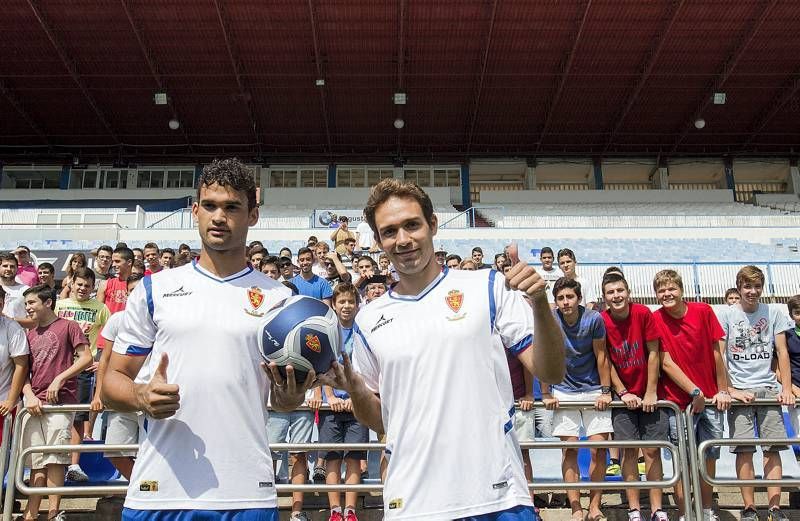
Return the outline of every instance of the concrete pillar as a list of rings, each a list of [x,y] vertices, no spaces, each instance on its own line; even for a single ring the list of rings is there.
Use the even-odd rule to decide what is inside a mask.
[[[203,166],[199,164],[196,164],[194,170],[193,187],[196,188],[198,187],[199,181],[202,174],[203,168]]]
[[[67,190],[69,187],[69,180],[71,168],[69,165],[63,165],[61,171],[59,182],[59,190]]]
[[[592,189],[600,190],[604,189],[603,177],[602,170],[602,158],[597,157],[593,159],[593,169],[592,167],[593,174],[589,180],[589,184]]]
[[[669,177],[668,162],[664,159],[660,159],[657,168],[653,175],[652,183],[654,188],[658,189],[669,190],[669,182],[668,175]]]
[[[787,184],[787,192],[800,196],[800,170],[796,159],[791,161],[790,168],[790,173]]]
[[[724,160],[724,173],[723,184],[722,188],[730,189],[735,191],[735,182],[733,162],[732,158],[726,157]]]
[[[469,171],[470,169],[469,163],[465,163],[461,165],[460,171],[460,175],[462,198],[462,205],[466,208],[470,208],[472,205],[470,187]]]
[[[335,188],[336,184],[337,166],[333,163],[328,165],[327,176],[327,188]]]
[[[536,165],[535,161],[529,161],[526,167],[525,175],[524,179],[523,184],[524,189],[529,190],[537,190],[536,169]]]

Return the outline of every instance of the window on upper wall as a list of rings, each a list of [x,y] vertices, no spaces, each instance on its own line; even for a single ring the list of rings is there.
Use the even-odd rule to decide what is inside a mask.
[[[101,189],[118,189],[127,187],[127,178],[128,174],[127,170],[106,170],[104,169],[100,171],[100,177],[98,187]]]
[[[85,170],[70,170],[69,189],[93,189],[97,187],[97,182],[98,174],[97,170]]]
[[[300,170],[300,187],[317,188],[323,188],[327,187],[327,168],[305,168]]]
[[[60,169],[37,169],[25,168],[5,167],[2,173],[3,180],[1,185],[5,188],[20,189],[59,189]]]
[[[168,170],[166,173],[166,188],[193,188],[194,170],[182,169],[180,170]]]
[[[164,188],[164,171],[160,170],[139,170],[137,173],[137,188]]]
[[[298,169],[273,169],[270,173],[270,187],[281,188],[292,188],[298,186]]]
[[[431,187],[431,169],[426,167],[422,167],[420,168],[412,168],[404,170],[405,180],[414,182],[421,187]]]
[[[433,187],[441,187],[460,186],[460,168],[433,168]]]
[[[367,186],[371,187],[376,185],[379,182],[384,179],[393,177],[393,168],[386,167],[384,168],[367,168]]]

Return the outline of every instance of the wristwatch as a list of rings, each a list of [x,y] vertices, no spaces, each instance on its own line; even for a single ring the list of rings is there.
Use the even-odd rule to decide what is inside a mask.
[[[611,394],[611,387],[609,386],[601,386],[601,394],[606,394],[604,395]]]
[[[693,399],[701,394],[701,390],[699,388],[695,387],[691,392],[690,395]]]

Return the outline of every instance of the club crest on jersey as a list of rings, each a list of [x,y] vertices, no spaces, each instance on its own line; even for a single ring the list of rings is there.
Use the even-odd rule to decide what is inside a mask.
[[[313,351],[317,353],[321,353],[321,343],[317,335],[307,334],[305,338],[305,342],[307,347]]]
[[[447,319],[452,321],[455,320],[459,320],[465,317],[466,313],[458,314],[462,306],[464,298],[464,295],[462,291],[453,289],[449,291],[446,296],[445,300],[448,306],[455,314],[454,316],[448,316]]]
[[[265,314],[258,312],[258,310],[264,302],[265,296],[263,292],[260,288],[254,286],[248,289],[248,301],[252,309],[245,308],[245,312],[253,316],[260,317]]]

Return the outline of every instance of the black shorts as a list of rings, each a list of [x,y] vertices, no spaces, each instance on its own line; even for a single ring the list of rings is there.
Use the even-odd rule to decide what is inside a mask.
[[[654,440],[667,441],[669,437],[669,421],[667,411],[662,408],[658,408],[653,412],[645,412],[641,409],[613,408],[612,413],[612,422],[614,430],[614,439],[620,441],[643,440]]]
[[[93,396],[95,377],[95,373],[87,371],[83,371],[76,377],[77,383],[77,398],[79,404],[90,404],[92,400]],[[76,422],[89,421],[89,411],[84,412],[76,412],[74,421]]]
[[[357,421],[352,413],[344,412],[319,411],[319,443],[367,443],[369,439],[369,429]],[[320,451],[320,456],[327,460],[343,459],[342,451]],[[346,451],[344,457],[361,460],[366,458],[366,451]]]

